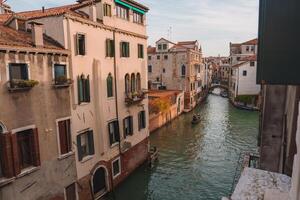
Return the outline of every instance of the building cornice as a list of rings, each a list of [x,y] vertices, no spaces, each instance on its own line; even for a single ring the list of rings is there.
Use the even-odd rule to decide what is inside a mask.
[[[5,45],[0,45],[0,51],[13,52],[25,52],[29,53],[46,54],[53,54],[66,55],[66,56],[70,55],[70,51],[69,50],[51,49],[42,48],[28,47],[15,46]]]

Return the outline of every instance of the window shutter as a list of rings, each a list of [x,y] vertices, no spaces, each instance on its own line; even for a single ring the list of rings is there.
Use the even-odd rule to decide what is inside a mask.
[[[86,88],[85,87],[86,95],[86,102],[90,102],[90,80],[88,75],[86,81],[85,79],[86,83],[85,86]]]
[[[129,57],[130,57],[130,50],[129,43],[126,43],[127,51],[127,52],[126,56]]]
[[[126,119],[127,118],[123,119],[123,129],[124,137],[125,139],[127,135],[126,130]]]
[[[19,160],[18,143],[17,138],[17,134],[15,133],[11,135],[12,152],[13,153],[14,169],[14,175],[16,176],[21,173],[20,163]]]
[[[129,120],[130,122],[130,135],[133,135],[133,118],[131,115],[129,119],[131,120]]]
[[[68,153],[68,149],[67,138],[66,125],[65,121],[62,121],[58,122],[59,135],[60,145],[59,143],[60,147],[60,152],[61,154],[65,154]]]
[[[106,57],[110,57],[110,41],[108,38],[106,41]]]
[[[75,36],[75,41],[76,47],[75,45],[76,50],[75,48],[76,55],[79,55],[79,36],[77,33]]]
[[[38,129],[36,128],[32,130],[31,139],[32,143],[31,144],[31,152],[33,164],[35,166],[39,166],[41,165],[40,158],[39,146]]]
[[[82,80],[80,76],[79,75],[77,79],[78,93],[78,104],[82,104],[80,103],[83,102],[83,89]]]
[[[108,124],[108,130],[110,142],[110,145],[114,144],[113,143],[113,131],[111,130],[111,126],[112,122]]]
[[[116,141],[120,142],[120,134],[119,127],[119,123],[117,120],[114,124],[116,132],[115,135]]]
[[[146,128],[146,112],[144,111],[142,111],[142,116],[143,128]]]
[[[124,49],[123,42],[120,42],[120,57],[124,57]]]
[[[1,154],[0,156],[2,160],[2,168],[4,177],[9,178],[10,178],[14,176],[13,158],[11,140],[11,133],[3,133],[5,134],[0,134],[0,142]]]
[[[77,146],[78,156],[78,160],[81,161],[83,157],[82,153],[81,144],[81,135],[77,135]]]
[[[115,47],[114,40],[110,40],[110,46],[111,44],[110,50],[111,48],[111,54],[113,58],[115,55]]]
[[[89,151],[90,149],[89,155],[94,155],[95,153],[94,146],[94,142],[93,131],[91,131],[93,130],[89,131],[88,135],[89,145]]]
[[[138,115],[138,130],[140,131],[142,129],[141,120],[141,112],[139,112]]]

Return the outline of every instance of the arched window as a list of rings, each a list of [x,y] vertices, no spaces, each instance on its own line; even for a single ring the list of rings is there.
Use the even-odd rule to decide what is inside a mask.
[[[137,91],[141,91],[141,77],[140,73],[137,73],[136,80],[136,89]]]
[[[106,80],[107,84],[107,97],[113,97],[113,78],[111,74],[110,72]]]
[[[186,76],[186,69],[185,65],[182,65],[181,68],[181,74],[182,76]]]
[[[133,94],[136,90],[136,80],[135,75],[133,72],[131,75],[131,91]]]
[[[127,74],[125,76],[125,93],[128,94],[130,93],[130,76],[131,75]]]

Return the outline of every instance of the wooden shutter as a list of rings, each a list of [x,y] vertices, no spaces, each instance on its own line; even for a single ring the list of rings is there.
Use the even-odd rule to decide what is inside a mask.
[[[68,141],[67,134],[66,129],[67,131],[66,122],[67,121],[62,121],[58,122],[59,135],[60,145],[59,143],[60,147],[60,152],[61,154],[65,154],[68,153]]]
[[[110,57],[110,41],[108,38],[106,41],[106,57]]]
[[[138,115],[138,130],[140,131],[142,129],[141,120],[141,112],[139,112]]]
[[[115,55],[115,47],[114,40],[110,40],[110,44],[111,54],[113,58]]]
[[[41,165],[40,158],[39,141],[38,133],[38,129],[36,128],[32,130],[31,139],[32,143],[31,141],[31,152],[33,164],[35,166],[39,166]]]
[[[78,93],[78,104],[82,104],[80,103],[83,102],[83,88],[82,79],[79,75],[77,79]]]
[[[1,164],[4,177],[9,178],[13,177],[14,175],[14,169],[12,149],[11,138],[11,133],[2,133],[4,134],[0,134],[0,143],[1,153],[0,158],[1,156],[1,160],[0,164]]]
[[[94,142],[93,131],[92,130],[88,132],[88,139],[89,151],[89,155],[94,155],[95,153],[94,146]]]
[[[133,135],[133,117],[131,116],[129,117],[130,125],[130,135]]]
[[[129,43],[130,42],[126,43],[126,57],[130,57],[130,48],[129,45],[130,47]]]
[[[128,118],[124,118],[123,121],[123,128],[124,138],[128,137],[127,136],[126,129],[126,119]]]
[[[11,135],[12,152],[13,154],[14,171],[14,173],[15,177],[16,176],[21,173],[20,163],[19,160],[18,143],[17,138],[17,134],[15,133]]]
[[[85,94],[86,92],[85,96],[86,96],[85,102],[90,102],[90,80],[88,75],[87,78],[85,81],[86,81],[85,88]]]
[[[113,143],[113,132],[111,128],[112,122],[110,123],[108,123],[108,131],[109,133],[110,145],[114,144]]]
[[[116,141],[120,142],[120,135],[119,126],[119,122],[117,121],[114,122],[115,130],[116,130],[115,135]]]
[[[78,160],[81,161],[83,157],[83,155],[81,147],[81,135],[77,135],[77,146],[78,156]]]
[[[124,51],[123,42],[120,42],[120,57],[124,57]]]

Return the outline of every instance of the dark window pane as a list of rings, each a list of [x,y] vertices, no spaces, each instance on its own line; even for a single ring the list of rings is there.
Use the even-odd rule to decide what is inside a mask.
[[[74,183],[72,184],[65,189],[66,193],[66,200],[76,200],[76,184]]]
[[[28,68],[26,64],[10,64],[9,68],[10,80],[15,79],[17,79],[28,80],[29,76],[28,78]]]
[[[120,165],[119,161],[121,160],[117,159],[119,160],[115,160],[113,163],[113,176],[115,176],[119,174],[120,172]]]

